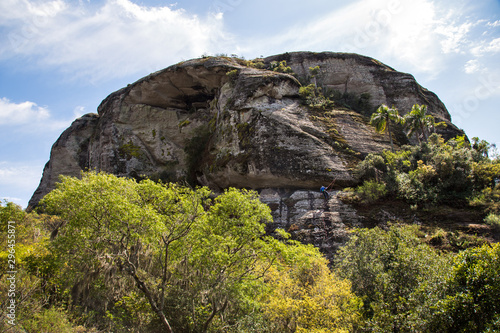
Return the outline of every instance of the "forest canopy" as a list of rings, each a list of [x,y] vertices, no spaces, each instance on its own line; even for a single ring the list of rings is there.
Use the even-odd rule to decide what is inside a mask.
[[[450,250],[434,246],[443,236],[436,235],[428,242],[419,225],[385,224],[371,229],[351,228],[349,238],[330,263],[315,247],[292,240],[286,231],[277,229],[271,237],[265,227],[272,219],[269,207],[261,202],[256,191],[231,188],[217,194],[204,187],[195,188],[146,180],[138,181],[104,173],[85,172],[79,177],[62,177],[55,190],[44,197],[36,211],[27,212],[9,201],[0,205],[0,261],[3,268],[15,264],[15,298],[10,297],[12,285],[8,269],[3,269],[0,284],[0,331],[16,332],[359,332],[500,332],[500,243],[483,242]],[[367,156],[354,171],[362,185],[344,192],[344,199],[359,205],[374,204],[390,196],[411,206],[414,211],[442,205],[465,205],[484,212],[484,222],[498,233],[500,206],[500,161],[488,157],[488,143],[474,139],[472,144],[461,137],[445,142],[435,133],[421,144]],[[14,320],[7,306],[11,299],[15,299],[16,309]]]
[[[64,177],[57,187],[40,202],[45,214],[27,213],[10,203],[1,207],[2,227],[14,219],[18,225],[18,243],[27,249],[18,253],[21,284],[18,291],[31,296],[19,302],[18,327],[30,332],[41,332],[54,321],[54,312],[61,331],[102,332],[122,331],[139,332],[240,332],[352,331],[359,318],[360,300],[350,291],[350,282],[338,277],[329,269],[327,260],[312,246],[289,240],[286,232],[280,230],[281,240],[265,235],[264,225],[271,220],[269,207],[260,202],[255,191],[229,189],[217,197],[204,187],[196,189],[144,180],[140,182],[103,173],[82,173],[82,178]]]

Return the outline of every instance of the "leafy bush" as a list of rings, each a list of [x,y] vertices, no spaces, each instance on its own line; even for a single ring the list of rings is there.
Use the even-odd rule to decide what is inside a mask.
[[[270,70],[277,72],[283,73],[292,74],[294,73],[290,66],[287,66],[287,62],[284,60],[282,61],[279,62],[279,63],[275,61],[270,63]]]
[[[500,161],[491,162],[487,161],[482,162],[474,162],[472,168],[473,172],[472,176],[474,180],[475,189],[481,190],[487,187],[494,188],[500,179]]]
[[[443,283],[451,267],[449,257],[438,253],[427,244],[423,244],[417,236],[417,226],[408,227],[391,227],[387,232],[378,228],[370,229],[358,229],[344,247],[341,248],[335,261],[334,267],[339,276],[351,280],[353,292],[363,300],[363,316],[364,322],[360,331],[375,332],[427,332],[433,316],[432,306],[439,300],[444,297],[445,287]]]
[[[237,78],[239,73],[237,69],[233,69],[233,70],[227,72],[226,75],[229,78],[230,82],[235,82]]]
[[[497,185],[495,188],[486,188],[479,192],[474,195],[470,200],[470,204],[473,206],[477,206],[483,208],[487,212],[496,214],[500,213],[500,186]]]
[[[317,87],[313,84],[309,85],[300,87],[299,90],[299,94],[302,99],[304,104],[314,109],[323,110],[331,107],[335,104],[324,95],[321,88]]]
[[[495,213],[491,213],[487,215],[484,221],[485,221],[485,223],[491,226],[497,230],[500,230],[500,215],[494,214]]]
[[[64,310],[52,308],[50,308],[34,314],[33,318],[22,322],[22,327],[29,333],[50,333],[55,332],[60,333],[64,333],[85,332],[86,330],[82,327],[74,327],[69,321]]]
[[[381,180],[383,174],[387,171],[387,167],[383,157],[377,154],[370,153],[366,156],[364,160],[357,165],[354,171],[354,175],[357,179],[362,180],[371,180],[369,179]]]
[[[480,247],[468,249],[462,252],[455,258],[451,276],[447,280],[447,297],[439,301],[436,306],[437,312],[433,322],[434,329],[443,332],[482,332],[495,327],[499,320],[500,304],[500,244],[496,243],[492,245],[487,244]]]
[[[360,197],[363,202],[367,203],[371,203],[380,199],[387,195],[386,184],[381,182],[373,181],[365,181],[364,183],[356,188],[356,192]]]
[[[393,152],[385,151],[377,157],[370,153],[363,162],[359,163],[355,170],[355,175],[362,180],[374,179],[386,183],[389,192],[397,195],[411,204],[432,204],[443,203],[453,205],[463,205],[476,192],[487,184],[491,185],[495,179],[496,169],[492,167],[484,167],[474,164],[473,152],[470,147],[452,140],[446,144],[438,134],[432,134],[427,141],[415,146],[403,146],[401,150]]]

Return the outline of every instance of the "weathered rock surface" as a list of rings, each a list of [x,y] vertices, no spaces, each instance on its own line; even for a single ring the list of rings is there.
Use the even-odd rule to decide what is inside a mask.
[[[41,181],[29,204],[34,207],[44,195],[54,188],[59,175],[79,176],[81,171],[87,169],[105,171],[121,176],[179,181],[186,180],[218,190],[229,187],[252,188],[262,192],[262,200],[272,206],[276,225],[292,230],[297,237],[316,244],[329,253],[335,248],[335,243],[343,237],[344,226],[359,223],[354,213],[333,198],[327,205],[316,190],[334,179],[336,187],[355,184],[352,169],[366,154],[390,148],[387,136],[377,134],[364,115],[341,106],[319,111],[302,104],[299,94],[300,85],[311,83],[309,67],[321,66],[315,80],[319,87],[357,96],[369,94],[373,109],[383,103],[396,106],[403,114],[415,103],[428,105],[429,113],[449,124],[442,134],[449,137],[461,133],[451,122],[446,108],[436,95],[417,84],[411,75],[399,72],[373,59],[354,54],[301,52],[279,55],[261,59],[263,69],[255,68],[254,63],[235,58],[211,57],[183,62],[152,74],[108,96],[98,108],[98,114],[90,114],[77,119],[61,136],[52,147],[50,159],[45,167]],[[295,76],[264,69],[283,60],[294,70]]]
[[[321,53],[305,52],[293,52],[272,56],[264,59],[266,63],[285,60],[292,69],[299,76],[308,77],[310,67],[320,66],[320,74],[316,76],[318,85],[342,92],[348,92],[358,94],[369,93],[371,97],[371,103],[376,106],[381,104],[394,105],[403,115],[410,111],[414,104],[424,104],[428,106],[428,111],[440,120],[452,120],[445,106],[434,93],[424,88],[417,83],[412,75],[399,72],[375,59],[355,54],[325,52]]]
[[[322,194],[317,191],[313,191],[276,189],[269,188],[261,191],[260,195],[261,201],[269,205],[273,213],[273,218],[274,222],[268,226],[268,231],[272,233],[277,228],[281,228],[289,232],[293,238],[302,242],[315,245],[330,259],[332,258],[340,246],[346,243],[349,237],[349,229],[363,226],[363,218],[357,214],[356,210],[349,205],[342,202],[337,196],[338,191],[330,191],[330,200],[325,200]]]

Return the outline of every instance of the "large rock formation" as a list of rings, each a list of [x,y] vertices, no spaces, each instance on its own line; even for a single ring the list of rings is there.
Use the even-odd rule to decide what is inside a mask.
[[[337,215],[317,203],[308,205],[312,209],[295,214],[294,204],[289,204],[284,215],[275,210],[285,202],[297,203],[307,199],[295,200],[307,194],[309,201],[318,199],[317,188],[335,179],[335,186],[352,185],[355,181],[351,170],[366,154],[390,148],[387,136],[378,134],[368,123],[367,115],[382,103],[396,106],[402,114],[410,110],[413,103],[426,104],[430,113],[448,125],[443,135],[450,137],[461,132],[450,123],[450,117],[445,107],[436,95],[420,86],[411,75],[399,72],[373,59],[354,54],[334,53],[301,53],[279,55],[253,61],[224,57],[210,57],[183,62],[152,74],[108,96],[98,108],[98,114],[89,114],[78,119],[61,135],[52,148],[50,159],[45,167],[41,181],[29,204],[34,207],[44,195],[54,188],[59,175],[79,176],[82,169],[100,170],[123,176],[140,178],[145,177],[167,181],[187,180],[219,190],[230,186],[252,188],[262,191],[264,200],[273,207],[277,224],[288,227],[309,215],[322,216],[332,223],[340,223]],[[325,91],[334,91],[339,100],[334,106],[326,109],[315,109],[303,104],[299,94],[300,82],[304,85],[314,82]],[[282,61],[286,61],[295,75],[271,71]],[[349,99],[359,104],[362,100],[365,114],[346,108]],[[308,68],[319,66],[319,73],[312,79]],[[396,142],[405,143],[406,137],[400,132],[395,136]]]

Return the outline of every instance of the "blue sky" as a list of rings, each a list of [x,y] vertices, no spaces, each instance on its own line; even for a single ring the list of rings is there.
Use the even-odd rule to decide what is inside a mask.
[[[435,92],[447,106],[454,123],[465,130],[469,137],[475,136],[493,143],[500,143],[500,0],[363,0],[355,1],[327,0],[292,1],[254,0],[193,0],[170,2],[155,0],[48,0],[1,0],[0,5],[0,197],[16,202],[24,207],[38,185],[44,165],[48,160],[51,146],[62,132],[76,118],[88,112],[95,112],[98,105],[108,94],[150,73],[187,59],[220,53],[235,54],[249,59],[290,51],[323,51],[354,52],[375,58],[400,71],[413,74],[421,85]]]

